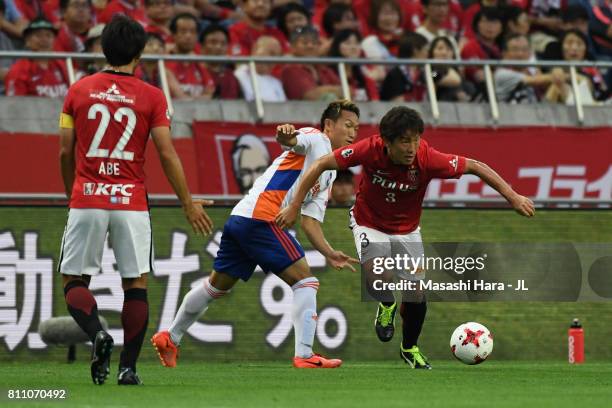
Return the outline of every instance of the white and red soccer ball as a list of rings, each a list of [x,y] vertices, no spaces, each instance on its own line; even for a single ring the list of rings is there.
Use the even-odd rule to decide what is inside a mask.
[[[458,360],[466,364],[471,365],[479,364],[489,357],[493,349],[493,337],[490,331],[484,325],[474,322],[468,322],[462,324],[456,328],[451,337],[450,342],[451,351]]]

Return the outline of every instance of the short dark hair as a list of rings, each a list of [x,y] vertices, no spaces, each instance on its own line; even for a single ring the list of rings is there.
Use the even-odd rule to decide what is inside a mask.
[[[322,19],[322,25],[323,29],[328,36],[333,36],[334,32],[334,24],[341,21],[343,15],[347,12],[351,12],[356,18],[356,15],[352,7],[345,4],[337,3],[333,3],[335,4],[330,4],[324,12]]]
[[[296,3],[288,3],[281,7],[276,11],[276,15],[277,27],[280,31],[284,33],[287,38],[290,34],[286,25],[286,21],[285,20],[289,13],[293,12],[297,12],[303,14],[307,19],[310,25],[311,17],[310,13],[302,4]]]
[[[201,33],[199,37],[199,41],[201,44],[205,40],[207,36],[216,32],[220,32],[223,33],[228,41],[229,43],[229,34],[226,28],[216,23],[211,23],[210,25],[209,23]]]
[[[428,58],[432,59],[433,57],[433,51],[439,42],[443,42],[447,45],[446,46],[450,48],[453,54],[452,58],[456,60],[456,52],[453,44],[450,39],[446,36],[439,36],[435,38],[434,38],[430,44],[429,47],[428,54]]]
[[[362,37],[360,33],[356,30],[352,29],[344,29],[335,33],[330,47],[328,55],[332,57],[342,57],[340,50],[340,45],[354,35],[356,37],[359,43],[361,43]]]
[[[360,111],[357,105],[349,100],[343,99],[331,102],[326,108],[322,114],[320,122],[321,130],[322,132],[324,129],[326,119],[329,119],[335,122],[340,118],[342,111],[347,111],[355,113],[359,118],[360,114]]]
[[[116,14],[103,30],[101,39],[102,49],[108,63],[112,66],[121,66],[129,64],[136,58],[140,57],[146,43],[147,37],[143,27],[136,21],[122,14]]]
[[[500,21],[502,25],[502,32],[505,25],[502,11],[496,7],[482,7],[474,17],[472,24],[472,28],[474,32],[478,34],[478,25],[481,20],[484,16],[487,20]]]
[[[424,122],[420,115],[416,110],[403,106],[397,106],[387,112],[382,119],[379,125],[380,136],[386,141],[391,142],[404,135],[409,131],[421,136],[424,131]]]
[[[171,21],[169,25],[169,27],[170,31],[174,34],[176,34],[177,30],[177,24],[179,20],[184,19],[189,19],[195,22],[196,27],[196,31],[199,31],[200,22],[199,21],[195,16],[189,13],[185,12],[184,13],[180,13],[175,16]]]
[[[4,0],[0,0],[0,12],[3,13],[5,12],[6,8],[5,2]]]
[[[529,40],[527,36],[523,34],[517,33],[511,33],[505,37],[501,45],[501,50],[506,52],[508,48],[508,44],[512,41],[519,38],[523,38],[527,40],[529,43]]]
[[[428,41],[427,38],[420,34],[415,32],[406,32],[400,37],[398,45],[398,58],[413,58],[416,51],[428,45]]]

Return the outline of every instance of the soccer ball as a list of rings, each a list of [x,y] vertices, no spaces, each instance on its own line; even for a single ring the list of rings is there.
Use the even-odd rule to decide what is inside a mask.
[[[491,333],[484,325],[474,322],[468,322],[462,324],[456,328],[451,337],[450,342],[451,351],[456,358],[462,362],[469,365],[479,364],[489,357],[493,349],[493,338]]]

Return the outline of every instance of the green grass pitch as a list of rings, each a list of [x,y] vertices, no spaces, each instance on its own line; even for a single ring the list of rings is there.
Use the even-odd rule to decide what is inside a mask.
[[[145,385],[140,387],[120,387],[116,385],[115,361],[118,356],[114,354],[113,369],[107,383],[101,387],[91,384],[88,364],[81,362],[72,365],[56,362],[7,363],[0,367],[0,386],[4,395],[0,399],[0,405],[7,407],[61,406],[66,407],[242,407],[454,407],[609,407],[612,400],[612,363],[590,363],[579,366],[558,362],[530,362],[488,361],[478,366],[467,366],[455,361],[432,361],[434,369],[430,371],[410,370],[401,360],[368,363],[348,361],[342,368],[331,370],[297,370],[282,362],[240,363],[214,363],[181,361],[176,369],[163,368],[158,363],[148,362],[139,364],[139,371]],[[6,393],[8,388],[31,389],[66,389],[67,399],[53,402],[47,401],[7,400]]]

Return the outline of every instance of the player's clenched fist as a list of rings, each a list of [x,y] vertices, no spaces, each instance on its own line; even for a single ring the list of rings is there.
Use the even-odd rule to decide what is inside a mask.
[[[535,210],[534,203],[528,198],[522,195],[516,194],[516,196],[511,200],[511,204],[516,211],[521,215],[528,217],[531,217],[535,215]]]
[[[294,224],[297,218],[299,209],[291,204],[280,211],[276,217],[275,221],[278,226],[282,229],[291,228]]]
[[[210,200],[202,200],[198,199],[196,200],[192,200],[191,204],[184,207],[185,216],[196,234],[208,235],[212,233],[213,224],[210,218],[202,207],[212,205],[214,202]]]

